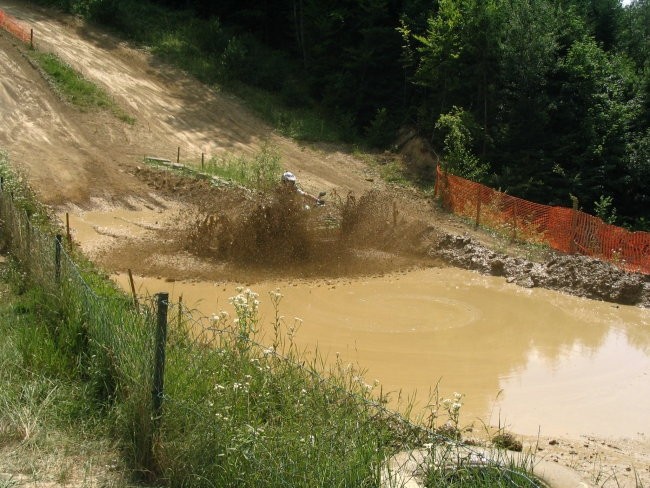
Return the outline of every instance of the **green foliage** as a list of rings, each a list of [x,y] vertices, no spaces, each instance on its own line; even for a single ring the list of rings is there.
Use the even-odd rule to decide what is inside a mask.
[[[616,209],[613,205],[613,198],[610,196],[601,195],[600,197],[594,204],[595,215],[608,224],[615,224],[616,220]]]
[[[492,442],[495,446],[499,448],[517,452],[521,452],[523,448],[521,441],[517,440],[515,436],[508,432],[501,432],[492,437]]]
[[[463,110],[457,107],[453,107],[449,113],[441,115],[436,124],[435,128],[441,132],[444,136],[442,164],[444,170],[456,175],[475,181],[481,181],[487,174],[489,167],[486,163],[482,163],[471,151],[472,139],[469,128],[471,124],[470,115]]]
[[[135,119],[123,111],[110,97],[105,91],[86,79],[80,74],[54,54],[35,51],[30,51],[30,55],[33,59],[47,75],[52,82],[55,88],[67,101],[80,108],[85,110],[102,109],[111,111],[117,118],[130,124],[135,123]]]
[[[523,468],[509,465],[501,466],[494,463],[482,464],[472,464],[468,462],[454,469],[441,470],[435,469],[430,471],[424,485],[431,488],[441,486],[452,488],[467,488],[488,486],[498,488],[507,488],[515,486],[521,488],[536,488],[542,486],[539,480],[532,476]]]
[[[378,110],[365,131],[366,140],[371,146],[384,149],[390,146],[393,140],[396,129],[394,122],[392,121],[388,111],[384,106]]]
[[[283,169],[281,165],[281,158],[279,153],[275,148],[265,145],[260,151],[251,158],[243,156],[214,157],[206,163],[205,169],[208,173],[233,181],[248,188],[263,190],[270,190],[278,185]]]

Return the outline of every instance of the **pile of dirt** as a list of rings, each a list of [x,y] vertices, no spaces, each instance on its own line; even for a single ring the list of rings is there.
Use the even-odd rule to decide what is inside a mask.
[[[608,263],[584,256],[555,254],[549,259],[541,263],[530,261],[520,257],[513,257],[490,250],[470,237],[447,234],[443,234],[430,251],[431,255],[441,258],[452,265],[490,275],[506,277],[508,282],[513,282],[526,288],[541,287],[588,298],[629,305],[638,305],[650,308],[650,275],[627,272]]]

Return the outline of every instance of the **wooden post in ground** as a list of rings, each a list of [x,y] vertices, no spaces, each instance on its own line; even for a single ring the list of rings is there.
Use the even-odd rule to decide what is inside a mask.
[[[178,308],[178,329],[180,330],[182,325],[182,321],[183,303],[183,298],[182,293],[179,297]]]
[[[512,234],[511,238],[513,242],[516,240],[517,234],[517,200],[515,199],[513,203],[513,209],[512,230]]]
[[[133,277],[131,269],[127,269],[128,274],[130,287],[131,289],[134,306],[137,310],[139,306],[136,291],[135,289]]]
[[[72,241],[70,229],[69,213],[67,211],[66,214],[66,235],[69,248],[70,246],[71,248]]]
[[[177,164],[181,163],[180,162],[180,147],[179,145],[177,152]]]
[[[476,199],[477,197],[476,212],[475,223],[475,227],[478,228],[480,221],[481,201],[481,186],[477,184],[477,192]]]
[[[33,50],[34,50],[34,33],[33,29],[34,28],[30,29],[30,49]]]
[[[155,469],[154,463],[155,455],[154,451],[155,439],[159,428],[162,410],[163,394],[163,385],[165,354],[165,346],[167,331],[168,293],[157,293],[155,297],[157,305],[157,324],[155,342],[153,379],[152,386],[152,411],[144,414],[143,422],[148,422],[149,429],[142,432],[144,445],[142,455],[142,461],[143,467],[151,472]]]
[[[570,194],[570,197],[572,201],[572,218],[570,235],[569,252],[573,255],[576,251],[576,241],[579,202],[577,197]]]
[[[201,156],[201,169],[203,172],[204,168],[204,154],[202,151]]]

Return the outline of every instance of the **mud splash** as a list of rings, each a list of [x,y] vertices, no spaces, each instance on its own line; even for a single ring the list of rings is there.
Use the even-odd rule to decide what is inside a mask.
[[[427,255],[429,245],[427,240],[433,228],[421,220],[400,218],[397,203],[387,194],[376,191],[367,192],[359,198],[349,193],[344,199],[334,192],[325,206],[311,206],[297,193],[280,186],[267,194],[256,194],[250,199],[247,208],[240,208],[238,212],[212,210],[201,205],[197,220],[188,232],[186,249],[199,256],[224,261],[230,261],[240,268],[265,270],[281,267],[284,275],[306,276],[305,270],[312,270],[309,275],[326,276],[365,273],[372,273],[373,267],[362,256],[364,251],[371,250],[376,253],[387,253],[411,259],[415,262],[431,264],[434,260]]]
[[[457,269],[433,268],[362,279],[268,282],[253,286],[262,298],[262,323],[269,324],[272,312],[266,293],[279,287],[284,295],[281,311],[304,321],[296,339],[299,345],[309,351],[317,350],[331,361],[339,355],[345,362],[357,362],[365,371],[368,384],[380,379],[383,391],[394,391],[393,406],[397,406],[399,390],[403,399],[417,394],[417,409],[425,409],[428,395],[437,386],[439,395],[449,397],[456,390],[466,395],[462,423],[501,425],[521,434],[566,435],[634,436],[650,430],[647,420],[650,402],[647,384],[650,374],[650,311],[639,308],[620,306],[573,297],[546,290],[528,290],[495,278]],[[141,292],[171,291],[173,301],[183,294],[183,301],[207,315],[229,307],[227,298],[235,294],[233,282],[168,282],[158,279],[136,278],[136,285]],[[118,274],[117,281],[126,288],[126,276]],[[262,329],[262,343],[271,332]]]

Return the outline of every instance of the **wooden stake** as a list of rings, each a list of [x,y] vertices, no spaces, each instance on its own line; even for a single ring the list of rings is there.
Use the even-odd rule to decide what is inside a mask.
[[[513,210],[512,231],[512,239],[513,243],[516,239],[517,227],[517,200],[514,200],[513,206]]]
[[[55,237],[55,281],[57,285],[60,284],[61,272],[61,265],[62,243],[62,237],[59,233]]]
[[[201,158],[201,169],[204,170],[204,154],[202,151]]]
[[[182,293],[179,297],[178,308],[178,329],[180,330],[182,323],[183,298]]]
[[[66,213],[66,235],[69,247],[71,247],[72,241],[70,229],[69,213],[67,211]]]
[[[181,163],[180,162],[180,147],[179,145],[177,152],[177,164]]]
[[[578,220],[578,213],[579,203],[578,198],[571,194],[570,193],[570,197],[572,201],[572,216],[570,237],[569,248],[569,252],[573,255],[576,251],[577,226]]]
[[[153,408],[152,417],[155,428],[159,425],[162,409],[164,386],[165,350],[167,331],[167,321],[168,303],[169,293],[158,293],[155,295],[157,304],[157,321],[155,357],[155,361],[153,378],[152,399]]]
[[[480,220],[481,202],[481,187],[477,185],[477,203],[476,210],[475,227],[478,228]]]
[[[34,34],[33,27],[30,31],[30,49],[33,50],[34,48]]]
[[[133,299],[133,302],[136,309],[138,309],[138,302],[134,284],[134,282],[131,269],[127,269],[128,273],[129,281]]]

